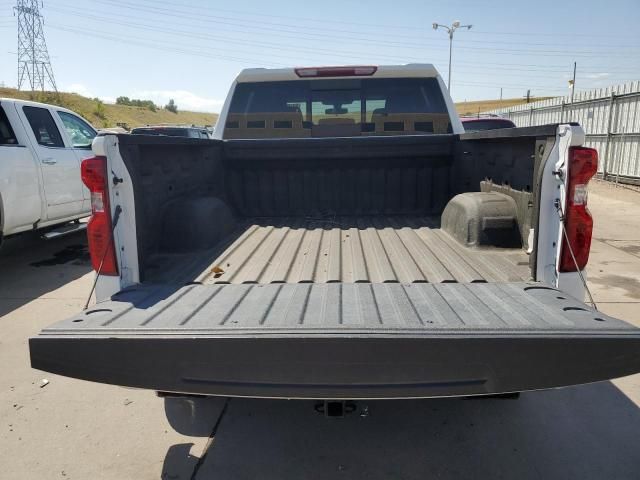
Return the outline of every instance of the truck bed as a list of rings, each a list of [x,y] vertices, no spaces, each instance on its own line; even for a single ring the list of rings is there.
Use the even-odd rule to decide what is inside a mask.
[[[261,218],[245,219],[234,233],[206,254],[188,255],[178,261],[175,255],[157,256],[154,260],[155,267],[151,273],[155,278],[164,280],[181,278],[206,284],[279,283],[355,283],[422,282],[435,283],[458,282],[509,282],[530,280],[529,256],[521,249],[473,249],[465,247],[439,228],[439,217],[403,217],[367,216],[354,217],[320,216],[299,218]]]
[[[327,283],[323,284],[217,285],[145,285],[119,292],[113,299],[49,328],[30,340],[32,366],[46,371],[101,382],[163,391],[236,396],[301,398],[399,398],[482,394],[536,389],[591,382],[633,373],[640,368],[640,330],[600,313],[554,289],[534,283],[410,284]]]
[[[565,386],[619,377],[640,371],[640,330],[595,311],[577,299],[533,280],[537,238],[528,243],[538,225],[540,169],[557,129],[535,128],[512,138],[442,135],[426,136],[214,141],[118,135],[118,149],[131,180],[113,188],[133,190],[134,205],[125,205],[118,228],[136,228],[120,246],[127,268],[137,269],[140,275],[124,290],[91,309],[42,331],[29,341],[33,368],[93,381],[165,391],[209,395],[293,398],[398,398],[488,394]],[[478,242],[454,228],[440,229],[440,221],[447,223],[446,207],[461,193],[497,192],[514,200],[513,215],[492,217],[517,227],[514,248],[497,248],[504,243]],[[478,215],[460,216],[462,225],[480,225]]]

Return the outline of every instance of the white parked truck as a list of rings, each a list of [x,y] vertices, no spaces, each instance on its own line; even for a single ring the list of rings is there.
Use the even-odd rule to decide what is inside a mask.
[[[90,190],[83,184],[80,174],[80,164],[83,159],[92,156],[91,145],[96,133],[93,127],[85,120],[72,111],[58,106],[0,97],[0,238],[23,232],[56,226],[86,217],[91,213]],[[67,226],[47,234],[54,235],[84,228],[84,224]]]
[[[465,133],[437,70],[429,65],[244,70],[232,86],[212,140],[134,135],[106,135],[93,141],[94,158],[83,161],[83,179],[92,192],[93,214],[88,230],[91,257],[99,275],[96,305],[46,329],[29,341],[33,367],[91,381],[157,390],[185,399],[209,396],[333,399],[412,398],[498,394],[592,382],[640,372],[640,330],[584,304],[583,276],[590,249],[592,221],[588,211],[586,188],[597,167],[597,151],[583,146],[584,132],[576,123]]]

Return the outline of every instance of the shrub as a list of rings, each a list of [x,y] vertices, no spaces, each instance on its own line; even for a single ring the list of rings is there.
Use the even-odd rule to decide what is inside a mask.
[[[106,111],[104,103],[100,100],[96,98],[96,104],[93,113],[95,116],[103,120],[107,119],[106,118]]]
[[[173,99],[170,99],[168,104],[165,107],[165,109],[173,113],[176,113],[177,115],[178,109],[178,108]]]
[[[154,112],[159,108],[150,100],[131,99],[125,96],[121,96],[116,98],[116,104],[120,105],[133,106],[147,109]]]

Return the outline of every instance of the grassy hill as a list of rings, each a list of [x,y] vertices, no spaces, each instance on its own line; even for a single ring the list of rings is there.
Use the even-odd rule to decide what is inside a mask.
[[[121,105],[105,104],[96,99],[92,99],[73,93],[61,93],[57,96],[49,92],[33,94],[30,92],[7,88],[0,88],[0,97],[18,98],[56,104],[77,112],[97,127],[113,127],[120,123],[126,123],[130,128],[148,124],[171,123],[205,125],[214,125],[219,114],[184,111],[180,110],[175,114],[164,109],[158,109],[154,112],[147,108]],[[522,98],[515,99],[489,100],[462,102],[456,103],[456,107],[460,115],[473,115],[499,108],[522,104],[527,101]],[[550,97],[531,98],[531,101],[543,100]]]
[[[493,100],[487,100],[463,102],[456,103],[456,108],[459,114],[465,116],[470,116],[500,108],[505,108],[526,103],[526,99],[522,98],[511,98],[513,99]],[[533,98],[532,96],[531,101],[532,102],[543,100],[552,97],[539,97]]]
[[[205,125],[214,125],[219,114],[184,111],[180,110],[175,114],[164,109],[158,109],[154,112],[146,108],[111,104],[105,104],[96,99],[92,99],[73,93],[61,93],[57,96],[53,93],[48,92],[42,93],[34,93],[8,88],[0,88],[0,97],[15,98],[59,105],[74,111],[88,120],[96,127],[113,127],[120,123],[126,123],[130,128],[148,124],[171,123]]]

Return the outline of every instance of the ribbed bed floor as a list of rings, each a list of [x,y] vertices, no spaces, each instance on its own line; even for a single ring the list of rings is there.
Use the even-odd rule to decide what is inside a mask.
[[[204,284],[219,283],[239,284],[244,283],[325,283],[336,282],[349,283],[368,282],[373,283],[396,282],[404,283],[423,282],[433,283],[454,282],[511,282],[529,280],[530,272],[527,253],[520,249],[471,249],[463,246],[439,228],[439,219],[414,217],[328,217],[316,218],[311,217],[302,219],[255,219],[247,221],[245,230],[208,267],[197,279]]]

